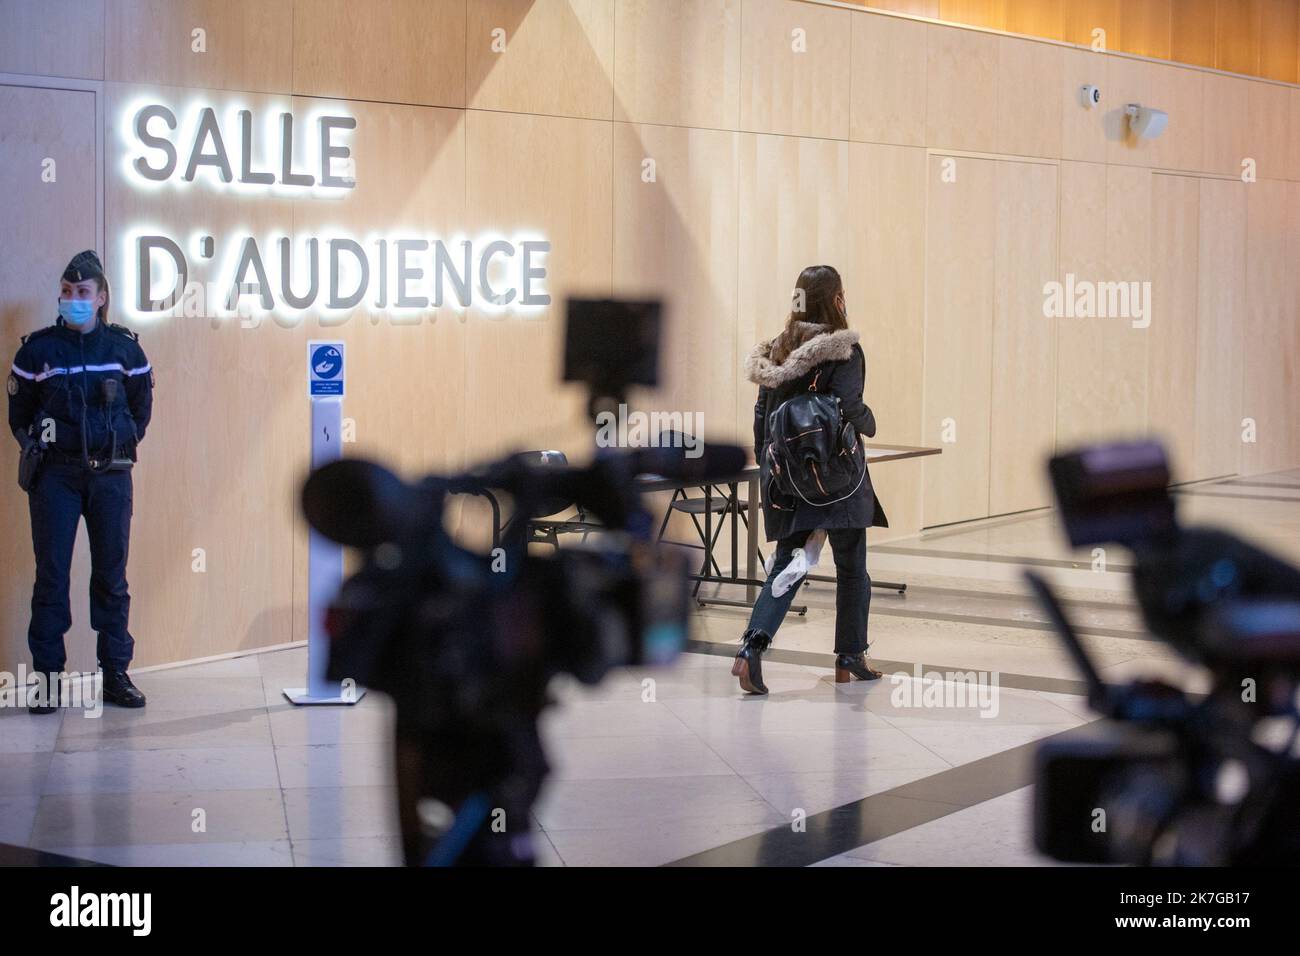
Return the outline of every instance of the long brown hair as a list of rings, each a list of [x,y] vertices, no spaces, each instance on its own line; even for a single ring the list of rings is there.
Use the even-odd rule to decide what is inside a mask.
[[[791,311],[787,319],[785,327],[773,342],[769,358],[778,365],[807,337],[799,334],[795,323],[802,322],[825,326],[828,332],[848,329],[846,313],[838,300],[842,300],[843,285],[839,272],[830,265],[813,265],[802,270],[796,282]]]

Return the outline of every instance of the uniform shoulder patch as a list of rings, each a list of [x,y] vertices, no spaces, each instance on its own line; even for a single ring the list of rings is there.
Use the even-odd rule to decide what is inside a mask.
[[[109,330],[128,337],[134,341],[138,341],[139,337],[137,333],[125,326],[119,324],[111,323],[108,326]]]
[[[19,388],[19,383],[15,374],[11,372],[8,376],[7,381],[7,394],[12,397],[17,395]]]

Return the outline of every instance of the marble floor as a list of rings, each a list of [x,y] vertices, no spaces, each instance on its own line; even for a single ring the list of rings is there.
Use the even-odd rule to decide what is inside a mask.
[[[1024,569],[1035,568],[1056,584],[1106,678],[1159,674],[1195,686],[1203,677],[1142,631],[1128,593],[1125,555],[1116,552],[1103,566],[1065,548],[1051,512],[1038,512],[940,530],[870,547],[872,576],[908,582],[908,593],[874,592],[870,652],[887,677],[871,684],[835,685],[830,668],[835,587],[813,581],[799,593],[808,613],[788,617],[764,666],[770,697],[745,697],[728,671],[746,612],[712,605],[697,612],[691,650],[669,669],[617,672],[593,689],[562,680],[543,727],[554,770],[532,820],[539,859],[547,865],[1044,865],[1028,834],[1034,743],[1091,721],[1077,674],[1022,583]],[[0,708],[0,842],[121,865],[393,865],[399,860],[388,756],[391,704],[373,692],[352,708],[295,708],[282,698],[282,688],[302,684],[307,654],[302,647],[135,673],[150,702],[143,712],[107,708],[95,719],[73,709],[44,717]],[[1300,471],[1189,486],[1177,496],[1185,521],[1223,525],[1300,562]]]

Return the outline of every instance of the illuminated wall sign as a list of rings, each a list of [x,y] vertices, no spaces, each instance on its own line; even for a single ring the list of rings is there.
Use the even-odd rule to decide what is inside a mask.
[[[363,237],[332,228],[310,236],[275,233],[260,237],[242,229],[221,239],[197,229],[184,239],[158,228],[140,224],[121,235],[127,309],[138,319],[178,316],[269,315],[295,323],[308,311],[340,319],[361,306],[414,320],[440,309],[482,308],[490,313],[538,311],[548,305],[546,258],[551,243],[534,234],[434,237],[409,228],[377,231]],[[126,146],[121,169],[124,179],[139,190],[207,188],[243,196],[346,200],[357,186],[351,140],[358,127],[355,119],[336,109],[317,109],[303,117],[282,108],[259,115],[234,103],[222,109],[196,102],[183,111],[153,100],[132,102],[123,113],[119,131]],[[211,277],[203,283],[195,277],[203,270]]]
[[[350,157],[350,147],[341,141],[345,133],[356,128],[356,119],[343,115],[316,115],[307,135],[317,137],[304,152],[311,153],[311,164],[306,171],[295,169],[295,137],[301,143],[303,134],[291,112],[280,112],[275,118],[274,152],[278,161],[270,168],[257,168],[253,156],[268,149],[266,141],[259,145],[251,110],[236,109],[237,128],[224,128],[213,106],[196,108],[179,143],[171,138],[178,132],[178,117],[169,107],[157,103],[140,106],[132,117],[132,133],[143,150],[130,159],[130,169],[144,181],[162,183],[177,177],[192,183],[202,170],[224,184],[279,187],[283,189],[352,189],[356,180],[335,172],[335,161],[346,162]]]

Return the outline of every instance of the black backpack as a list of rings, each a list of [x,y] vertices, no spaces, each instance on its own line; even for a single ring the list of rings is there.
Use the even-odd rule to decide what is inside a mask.
[[[789,398],[770,413],[768,421],[768,440],[762,464],[764,488],[769,489],[769,499],[779,507],[780,496],[785,496],[792,506],[796,498],[811,506],[824,507],[848,498],[858,490],[866,475],[865,456],[853,423],[842,418],[839,397],[817,392],[815,378],[808,390]]]

